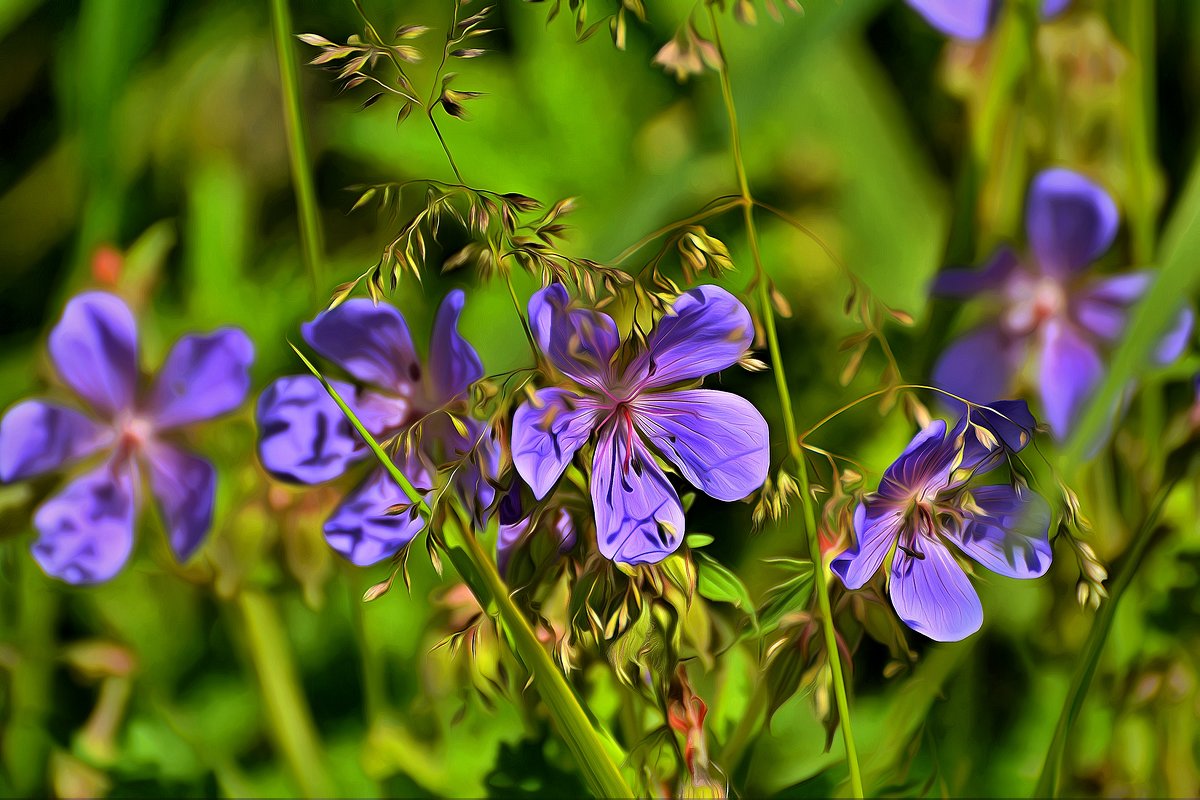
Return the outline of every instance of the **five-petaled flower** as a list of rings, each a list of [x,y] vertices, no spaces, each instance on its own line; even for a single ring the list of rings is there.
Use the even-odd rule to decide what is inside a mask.
[[[495,493],[471,457],[474,452],[486,460],[494,456],[482,428],[474,419],[462,420],[465,436],[444,412],[465,405],[467,389],[484,374],[478,354],[456,329],[466,297],[457,289],[446,296],[436,314],[426,369],[422,367],[403,316],[394,307],[359,298],[347,301],[302,326],[302,336],[315,351],[344,369],[360,386],[332,379],[331,383],[376,441],[395,437],[419,421],[421,426],[420,446],[402,450],[393,458],[415,488],[423,492],[432,489],[434,469],[429,458],[461,461],[454,479],[464,502],[476,515],[489,505]],[[291,483],[310,485],[333,480],[371,453],[319,380],[308,374],[276,379],[261,395],[257,408],[260,460],[271,475]],[[419,533],[423,525],[419,511],[383,468],[375,468],[343,501],[323,526],[328,544],[357,566],[374,564],[395,554]]]
[[[999,306],[1000,314],[954,343],[942,354],[934,370],[934,384],[971,401],[985,404],[1012,394],[1014,381],[1032,351],[1037,363],[1037,383],[1046,419],[1058,439],[1067,436],[1084,400],[1096,389],[1104,372],[1100,349],[1117,341],[1124,329],[1130,307],[1148,288],[1152,273],[1144,270],[1090,280],[1083,278],[1087,267],[1111,246],[1120,220],[1113,199],[1101,188],[1079,174],[1061,168],[1041,172],[1032,183],[1026,210],[1026,227],[1032,259],[1022,260],[1010,249],[1003,247],[983,270],[954,269],[940,273],[933,293],[949,297],[990,296]],[[1169,332],[1160,343],[1155,356],[1161,364],[1175,360],[1185,348],[1193,325],[1192,310],[1181,308]]]
[[[141,504],[141,475],[144,468],[176,558],[182,563],[195,552],[211,525],[216,477],[211,463],[177,446],[169,440],[179,428],[229,412],[242,403],[249,388],[248,369],[253,360],[253,346],[242,330],[231,328],[181,338],[171,350],[156,379],[145,387],[139,387],[137,326],[132,312],[120,297],[102,292],[87,292],[71,299],[49,337],[49,350],[59,376],[93,412],[93,417],[51,402],[27,399],[11,408],[0,422],[0,479],[6,482],[28,478],[106,452],[103,463],[75,479],[36,511],[33,522],[39,533],[31,553],[47,574],[71,583],[95,583],[110,579],[124,566],[133,549],[135,516]]]
[[[947,36],[964,41],[977,41],[989,33],[999,11],[1002,0],[905,0],[918,13],[932,26]],[[1040,0],[1040,15],[1043,20],[1049,20],[1061,14],[1070,4],[1071,0]]]
[[[681,502],[649,447],[648,442],[689,481],[714,498],[730,501],[744,498],[764,483],[769,463],[768,428],[761,414],[745,399],[727,392],[695,388],[701,378],[735,364],[748,350],[754,329],[747,309],[727,291],[712,285],[699,286],[682,293],[646,338],[644,349],[622,348],[616,324],[610,316],[594,310],[569,307],[567,291],[557,283],[536,293],[529,302],[530,324],[541,350],[569,384],[543,388],[518,408],[513,421],[512,449],[514,465],[539,500],[549,493],[578,450],[596,434],[590,486],[600,552],[609,559],[633,565],[659,562],[678,547],[685,531]]]
[[[918,434],[885,473],[876,492],[865,496],[854,513],[855,547],[835,558],[830,566],[849,590],[860,589],[890,557],[888,592],[897,614],[911,628],[937,641],[959,641],[980,629],[983,617],[981,602],[950,546],[997,574],[1022,579],[1041,577],[1053,558],[1048,539],[1050,508],[1042,498],[1023,485],[971,485],[971,479],[992,470],[1029,442],[1035,423],[1023,401],[1003,401],[988,408],[972,406],[949,433],[943,420],[935,420]]]

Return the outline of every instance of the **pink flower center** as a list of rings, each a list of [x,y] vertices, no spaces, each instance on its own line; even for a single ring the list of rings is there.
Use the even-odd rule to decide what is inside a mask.
[[[1010,304],[1003,317],[1004,326],[1010,334],[1021,335],[1032,333],[1049,320],[1060,316],[1065,313],[1067,306],[1067,294],[1061,283],[1050,277],[1040,277],[1022,276],[1011,281],[1009,288]]]

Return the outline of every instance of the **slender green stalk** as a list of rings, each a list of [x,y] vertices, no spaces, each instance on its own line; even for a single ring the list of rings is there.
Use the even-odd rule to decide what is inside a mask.
[[[330,797],[335,788],[327,772],[320,743],[290,655],[286,632],[277,610],[269,596],[255,590],[245,589],[238,593],[237,605],[243,621],[247,644],[258,676],[271,732],[302,792],[307,797]]]
[[[452,563],[459,571],[483,608],[494,605],[517,654],[530,671],[535,686],[595,796],[606,798],[624,798],[635,796],[616,763],[624,760],[624,755],[611,736],[601,734],[578,698],[538,639],[532,627],[512,598],[492,559],[487,555],[469,527],[452,512],[447,515],[443,530],[446,535]],[[432,508],[333,388],[303,354],[293,347],[308,369],[317,377],[387,472],[427,520],[432,516]]]
[[[800,445],[791,397],[779,342],[769,284],[763,265],[753,213],[755,203],[749,185],[742,152],[740,133],[727,62],[714,9],[710,4],[708,10],[721,65],[719,71],[722,94],[730,128],[733,155],[742,201],[745,226],[755,266],[759,303],[788,442],[788,453],[798,473],[807,544],[811,559],[819,563],[814,571],[816,592],[846,757],[852,795],[859,799],[865,795],[853,732],[847,691],[830,601],[826,567],[820,551],[814,502],[812,497],[807,463]]]
[[[523,331],[529,345],[534,358],[540,363],[542,357],[540,348],[537,343],[528,321],[525,316],[522,306],[519,300],[512,282],[511,274],[505,272],[505,281],[511,301],[513,305],[515,314],[520,322]]]
[[[1067,741],[1083,705],[1118,608],[1119,603],[1148,551],[1152,533],[1164,505],[1180,479],[1176,478],[1160,489],[1157,499],[1134,534],[1133,543],[1120,573],[1109,589],[1110,597],[1098,610],[1071,681],[1033,797],[1057,797]]]
[[[426,115],[433,130],[443,150],[453,172],[460,183],[465,183],[445,139],[437,123],[434,115],[438,105],[437,101],[440,97],[441,81],[444,69],[449,55],[450,43],[453,39],[458,23],[459,2],[451,2],[452,11],[451,20],[448,28],[441,58],[431,86],[430,95],[425,107]]]
[[[1129,174],[1128,200],[1131,247],[1134,264],[1149,264],[1154,254],[1156,225],[1161,197],[1161,177],[1154,153],[1154,125],[1155,3],[1140,2],[1117,5],[1123,22],[1125,43],[1130,53],[1125,79],[1129,92],[1126,110],[1126,144],[1128,148]]]
[[[270,0],[277,58],[280,74],[285,124],[292,181],[298,209],[303,258],[312,283],[314,299],[319,301],[323,292],[324,280],[323,238],[312,171],[309,163],[306,131],[301,109],[297,60],[292,39],[292,22],[287,0]]]

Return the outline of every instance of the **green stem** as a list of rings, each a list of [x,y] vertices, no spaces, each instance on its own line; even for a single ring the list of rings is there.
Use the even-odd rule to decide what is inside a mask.
[[[1130,181],[1128,196],[1131,247],[1134,263],[1142,265],[1151,263],[1155,246],[1155,232],[1160,200],[1159,171],[1154,154],[1154,105],[1153,101],[1155,5],[1151,3],[1131,3],[1118,5],[1124,24],[1125,42],[1131,54],[1126,74],[1129,96],[1126,128]]]
[[[1110,596],[1097,613],[1071,681],[1033,797],[1057,797],[1065,749],[1072,727],[1080,713],[1117,611],[1119,603],[1143,560],[1153,539],[1151,535],[1167,499],[1178,482],[1177,477],[1161,489],[1155,502],[1134,535],[1133,543],[1120,573],[1110,588]]]
[[[442,148],[451,168],[459,183],[465,183],[463,178],[435,118],[434,114],[438,104],[436,100],[440,97],[441,79],[449,55],[450,43],[453,39],[458,22],[459,2],[451,2],[452,11],[451,20],[448,28],[441,58],[431,86],[430,95],[425,107],[427,118]]]
[[[324,287],[323,237],[311,168],[308,159],[307,138],[301,108],[297,60],[292,39],[292,22],[287,0],[270,0],[277,58],[281,81],[284,116],[292,181],[298,209],[303,258],[311,280],[314,300],[319,302]]]
[[[826,569],[819,544],[816,516],[806,461],[800,445],[790,392],[781,352],[768,279],[763,265],[753,213],[755,202],[750,189],[742,152],[741,139],[725,51],[721,40],[717,18],[713,6],[709,5],[708,10],[721,65],[719,71],[722,94],[731,133],[731,145],[742,202],[745,226],[755,266],[758,296],[771,362],[785,426],[789,455],[796,468],[800,484],[800,495],[804,511],[805,535],[810,556],[815,562],[820,561],[814,571],[816,592],[844,745],[852,795],[857,798],[865,796],[853,732],[847,691],[830,601]]]
[[[275,606],[267,594],[245,588],[238,594],[237,605],[243,621],[247,644],[257,673],[266,708],[267,720],[274,738],[298,783],[301,791],[307,797],[329,797],[335,788],[327,772],[317,733],[292,660],[285,630]]]
[[[505,280],[509,295],[514,308],[514,311],[519,320],[528,343],[534,358],[540,362],[541,358],[541,350],[537,343],[528,321],[525,316],[522,306],[517,296],[510,274],[506,272],[505,276]]]
[[[448,513],[442,532],[448,534],[451,562],[460,572],[482,607],[494,606],[512,641],[514,651],[530,671],[535,686],[595,796],[606,798],[625,798],[635,796],[617,765],[625,756],[610,735],[601,735],[579,699],[538,639],[536,633],[512,598],[492,559],[486,554],[473,532],[453,513]],[[391,477],[427,520],[433,515],[431,507],[335,390],[297,348],[297,354],[309,369],[323,384],[327,391]]]

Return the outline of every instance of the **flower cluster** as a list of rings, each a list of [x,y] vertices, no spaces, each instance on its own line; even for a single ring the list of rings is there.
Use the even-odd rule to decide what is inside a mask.
[[[955,556],[955,550],[1001,576],[1025,579],[1043,576],[1053,557],[1048,539],[1050,509],[1041,497],[1020,483],[976,485],[975,480],[996,468],[1030,441],[1035,421],[1022,401],[1008,401],[988,407],[970,407],[949,433],[944,421],[936,420],[924,428],[885,472],[877,491],[864,497],[854,513],[855,547],[834,559],[832,569],[850,590],[862,588],[889,558],[887,589],[897,614],[911,628],[937,641],[958,641],[980,629],[983,617],[981,602]]]
[[[1143,270],[1088,280],[1087,268],[1112,245],[1120,219],[1113,199],[1100,187],[1080,174],[1060,168],[1041,172],[1032,183],[1025,214],[1030,256],[1024,260],[1009,248],[1002,248],[982,270],[952,269],[939,274],[933,293],[945,297],[985,296],[999,313],[951,345],[942,355],[934,370],[934,384],[966,399],[986,404],[1012,395],[1023,366],[1032,356],[1036,369],[1035,381],[1046,419],[1057,438],[1068,436],[1083,401],[1094,391],[1104,374],[1101,350],[1117,342],[1125,327],[1129,309],[1148,288],[1153,272]],[[1162,364],[1176,359],[1185,348],[1193,326],[1193,310],[1183,307],[1159,345],[1155,358]]]
[[[104,453],[102,463],[72,480],[37,510],[33,522],[39,534],[31,549],[45,573],[71,583],[95,583],[111,579],[125,564],[133,550],[135,518],[141,505],[143,473],[156,500],[175,558],[185,562],[199,547],[212,522],[216,478],[214,465],[171,441],[180,429],[227,413],[241,404],[249,388],[253,346],[242,330],[231,328],[181,338],[169,353],[156,379],[144,386],[139,379],[137,326],[131,310],[117,295],[91,291],[72,298],[49,338],[49,351],[59,376],[91,411],[91,415],[49,401],[27,400],[12,407],[0,422],[0,479],[6,482],[30,478]]]
[[[389,440],[420,424],[419,447],[398,448],[396,463],[418,490],[431,491],[436,464],[457,460],[456,483],[464,500],[478,513],[492,502],[494,492],[471,454],[490,455],[482,424],[450,415],[464,407],[468,388],[484,374],[479,355],[456,329],[466,298],[461,291],[453,291],[443,300],[435,319],[428,360],[424,367],[417,355],[404,317],[392,306],[355,298],[323,313],[301,328],[306,343],[359,383],[330,382],[375,439]],[[258,402],[259,456],[268,473],[286,482],[311,486],[333,480],[370,455],[368,449],[319,380],[308,374],[279,378],[264,391]],[[384,469],[376,466],[333,512],[323,527],[329,546],[358,566],[370,565],[394,555],[418,534],[424,525],[417,509]]]

